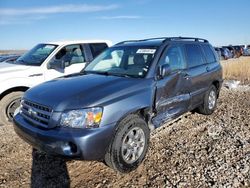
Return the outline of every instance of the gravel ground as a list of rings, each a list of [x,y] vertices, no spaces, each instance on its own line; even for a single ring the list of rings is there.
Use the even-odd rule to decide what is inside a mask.
[[[74,161],[65,161],[59,158],[52,157],[37,151],[33,151],[31,147],[20,139],[14,132],[12,126],[0,126],[0,187],[164,187],[244,187],[250,187],[250,91],[229,90],[223,87],[218,103],[218,108],[214,114],[210,116],[206,116],[188,113],[183,116],[172,123],[169,123],[154,131],[151,136],[150,148],[146,158],[142,165],[135,171],[129,174],[120,174],[113,171],[101,163],[96,162]]]

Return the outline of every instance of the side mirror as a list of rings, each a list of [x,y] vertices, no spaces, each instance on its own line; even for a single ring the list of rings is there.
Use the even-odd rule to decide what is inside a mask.
[[[61,69],[61,70],[65,69],[65,62],[62,60],[56,60],[52,61],[47,64],[47,68],[50,69],[55,69],[56,70]]]
[[[158,70],[158,77],[161,79],[165,77],[171,73],[171,69],[169,64],[164,64],[160,66]]]

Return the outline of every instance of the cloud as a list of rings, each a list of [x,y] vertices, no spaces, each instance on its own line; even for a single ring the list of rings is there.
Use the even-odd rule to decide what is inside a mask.
[[[93,12],[106,11],[116,9],[118,8],[118,5],[113,4],[109,5],[98,5],[78,4],[67,4],[65,5],[52,6],[42,7],[24,8],[20,9],[12,8],[0,8],[0,16],[18,16],[22,15],[41,14],[48,14],[67,13],[82,13]]]
[[[97,12],[113,10],[119,8],[119,6],[114,4],[104,5],[99,5],[79,4],[63,4],[65,5],[51,6],[42,7],[22,8],[0,8],[0,25],[22,24],[28,24],[34,22],[38,20],[42,20],[48,18],[48,15],[54,14],[71,13],[82,13]]]
[[[0,25],[5,25],[20,24],[29,24],[35,21],[47,19],[49,17],[42,15],[36,15],[38,16],[26,17],[28,16],[20,17],[16,17],[16,16],[14,17],[12,16],[5,19],[0,19]]]
[[[108,20],[112,20],[127,19],[140,19],[143,17],[139,16],[127,15],[123,15],[121,16],[106,16],[96,17],[96,19]]]

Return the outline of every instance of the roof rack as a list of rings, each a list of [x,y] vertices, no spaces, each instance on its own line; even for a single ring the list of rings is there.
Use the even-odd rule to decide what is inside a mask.
[[[133,42],[141,42],[145,41],[158,40],[162,40],[163,43],[169,41],[187,40],[191,40],[192,42],[192,40],[196,42],[202,42],[207,43],[208,41],[209,40],[199,38],[187,37],[159,37],[155,38],[142,39],[138,40],[129,40],[120,42],[115,45],[117,45]]]
[[[133,40],[129,40],[120,42],[115,45],[118,45],[132,42],[140,42],[154,40],[164,40],[167,38],[165,37],[159,37],[157,38],[149,38],[145,39]]]
[[[164,42],[167,41],[183,40],[189,40],[197,42],[202,42],[207,43],[208,41],[208,40],[200,38],[188,37],[167,37]]]

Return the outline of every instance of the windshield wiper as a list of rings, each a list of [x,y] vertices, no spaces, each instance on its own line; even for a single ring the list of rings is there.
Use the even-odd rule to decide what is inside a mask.
[[[135,75],[131,75],[127,74],[117,73],[105,71],[82,71],[79,73],[84,74],[97,74],[109,76],[116,76],[120,77],[133,78],[142,78],[139,76]]]
[[[98,72],[100,71],[93,71],[93,74],[97,74],[109,76],[109,75],[113,75],[109,72],[105,71],[101,72],[103,71]],[[91,73],[92,73],[92,72],[91,71]]]
[[[121,77],[127,77],[128,79],[129,76],[125,74],[117,73],[109,73],[109,75]]]
[[[84,70],[79,73],[84,74],[97,74],[106,75],[110,75],[109,72],[105,71],[106,72],[96,71],[88,71]]]
[[[83,71],[83,73],[87,73],[88,75],[88,73],[93,74],[98,74],[108,76],[114,76],[125,77],[129,77],[127,75],[123,74],[116,73],[105,71]]]

